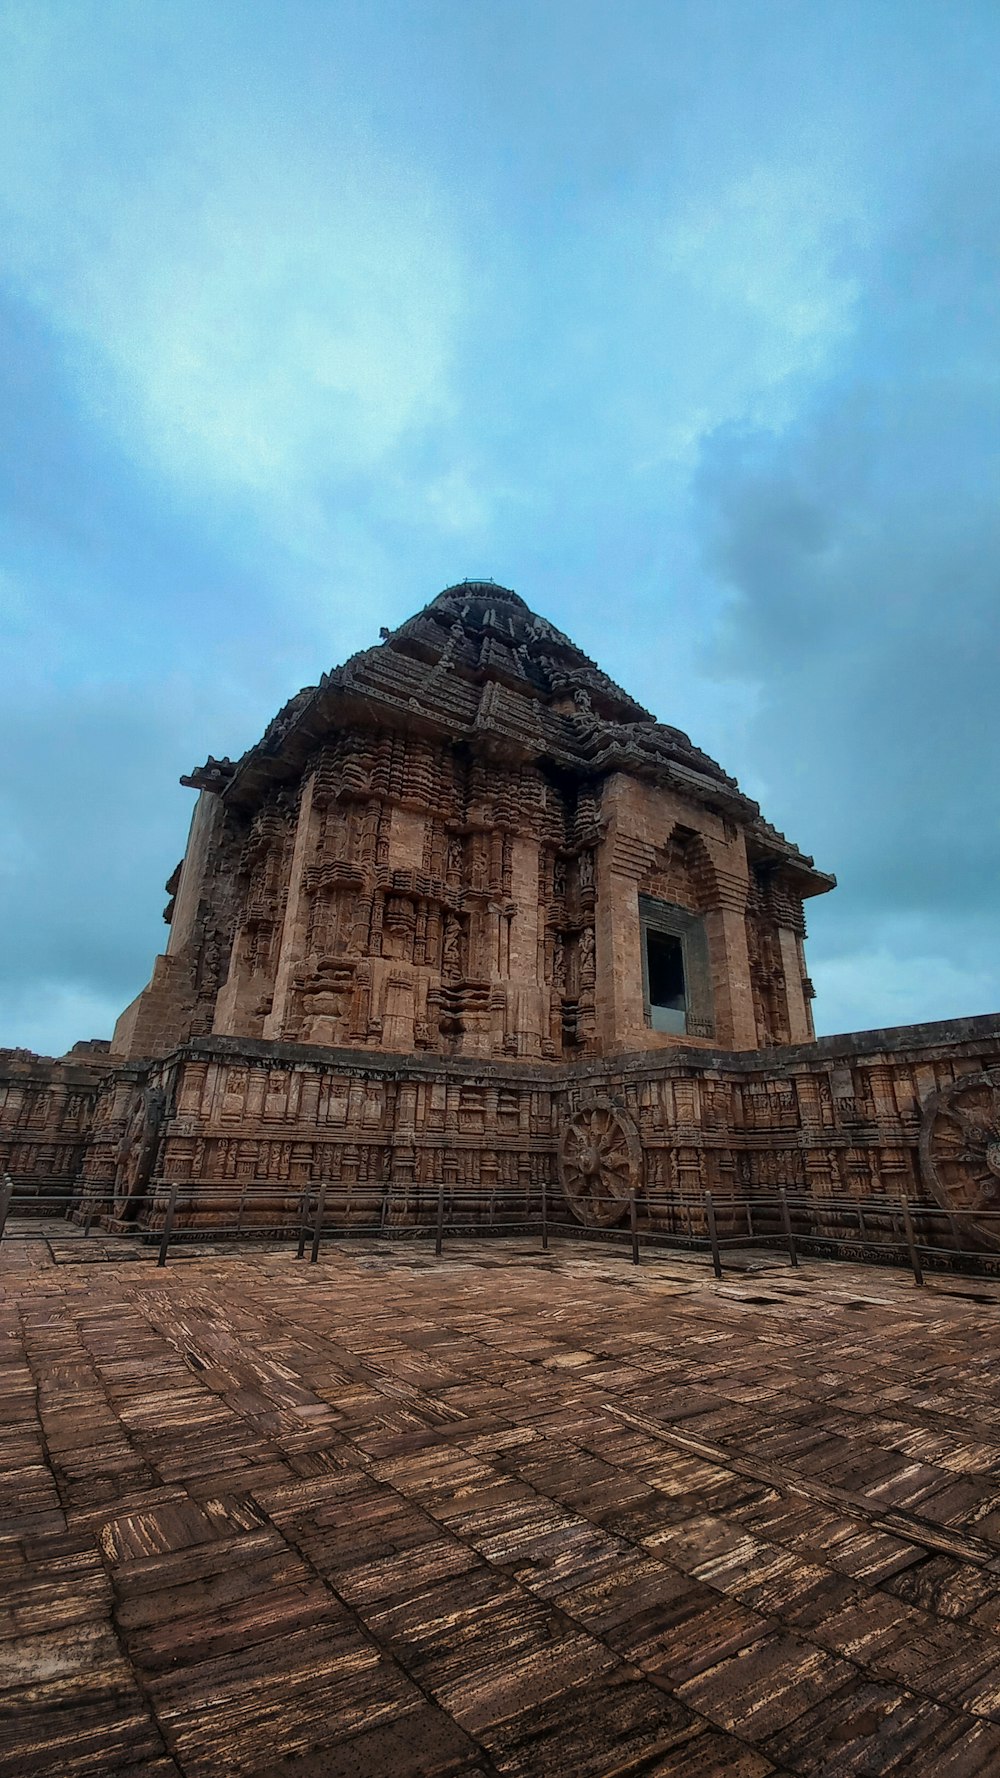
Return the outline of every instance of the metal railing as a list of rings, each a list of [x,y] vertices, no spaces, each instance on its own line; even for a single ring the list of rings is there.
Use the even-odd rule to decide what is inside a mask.
[[[548,1182],[487,1190],[448,1183],[426,1186],[361,1182],[162,1179],[152,1182],[142,1201],[142,1220],[122,1214],[109,1188],[82,1185],[60,1193],[44,1191],[44,1210],[69,1222],[86,1238],[100,1218],[106,1239],[130,1236],[157,1250],[157,1265],[163,1266],[171,1249],[265,1239],[296,1242],[296,1257],[317,1261],[324,1241],[334,1238],[433,1239],[436,1256],[443,1254],[446,1239],[537,1235],[544,1253],[553,1238],[629,1244],[632,1262],[639,1265],[643,1251],[690,1250],[705,1252],[718,1279],[724,1275],[723,1256],[759,1248],[784,1253],[794,1269],[803,1255],[909,1266],[919,1286],[928,1267],[1000,1277],[1000,1211],[975,1211],[975,1224],[996,1229],[997,1252],[985,1240],[969,1246],[970,1214],[900,1197],[846,1198],[779,1189],[751,1196],[648,1188],[622,1199],[618,1226],[597,1226],[576,1221],[561,1194],[554,1203]],[[4,1174],[0,1187],[0,1240],[47,1238],[38,1230],[40,1193]],[[8,1229],[9,1218],[25,1211],[24,1227]]]

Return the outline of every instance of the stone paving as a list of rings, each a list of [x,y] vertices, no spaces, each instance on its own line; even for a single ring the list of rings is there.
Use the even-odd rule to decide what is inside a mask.
[[[0,1774],[295,1778],[670,1775],[674,1778],[913,1773],[949,1778],[1000,1773],[1000,1287],[945,1278],[918,1292],[907,1274],[849,1266],[759,1263],[716,1284],[702,1258],[651,1257],[636,1271],[622,1249],[453,1244],[438,1261],[424,1248],[331,1244],[313,1268],[283,1250],[176,1251],[162,1271],[140,1247],[39,1237],[0,1249],[3,1514],[0,1530]]]

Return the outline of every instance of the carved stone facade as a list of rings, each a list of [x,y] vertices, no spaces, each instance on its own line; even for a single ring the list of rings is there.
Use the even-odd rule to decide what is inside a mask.
[[[212,760],[184,781],[201,789],[185,859],[169,883],[171,939],[149,986],[120,1019],[112,1050],[124,1060],[162,1055],[193,1036],[213,1034],[408,1054],[559,1061],[686,1041],[744,1049],[812,1036],[803,955],[802,898],[828,890],[834,881],[767,825],[733,780],[677,730],[659,724],[516,595],[491,583],[467,583],[446,591],[383,642],[297,696],[239,763]],[[639,899],[681,915],[693,997],[680,1032],[665,1032],[650,1020]]]
[[[1000,1021],[988,1020],[814,1042],[802,901],[833,885],[683,733],[658,723],[517,596],[490,583],[464,583],[291,701],[239,762],[211,759],[184,781],[200,791],[184,859],[168,883],[170,938],[147,987],[120,1018],[111,1047],[56,1063],[0,1052],[0,1161],[20,1180],[73,1181],[83,1204],[115,1226],[162,1220],[166,1181],[180,1184],[179,1223],[292,1221],[308,1186],[333,1184],[345,1220],[403,1225],[424,1218],[440,1187],[488,1223],[499,1195],[536,1217],[544,1188],[566,1216],[609,1227],[625,1214],[632,1189],[646,1225],[696,1224],[705,1190],[731,1206],[784,1185],[819,1197],[907,1197],[953,1206],[968,1230],[1000,1179]]]

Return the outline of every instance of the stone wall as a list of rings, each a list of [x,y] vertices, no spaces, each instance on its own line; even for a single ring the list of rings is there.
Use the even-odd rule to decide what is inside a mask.
[[[537,1220],[543,1183],[555,1192],[555,1131],[552,1075],[498,1063],[476,1069],[431,1058],[405,1058],[222,1038],[195,1040],[127,1085],[108,1081],[96,1121],[120,1129],[132,1119],[132,1137],[123,1150],[145,1160],[89,1168],[82,1193],[89,1204],[108,1210],[112,1223],[159,1227],[166,1203],[165,1182],[179,1184],[178,1226],[242,1223],[245,1227],[290,1222],[298,1215],[304,1188],[324,1183],[331,1187],[331,1212],[346,1224],[425,1222],[436,1206],[439,1185],[445,1188],[449,1211],[489,1222],[508,1214]]]
[[[14,1180],[22,1203],[27,1193],[36,1197],[39,1211],[51,1208],[56,1215],[66,1212],[65,1195],[78,1189],[92,1141],[96,1106],[110,1067],[107,1044],[81,1043],[62,1059],[44,1058],[22,1049],[0,1049],[0,1176],[7,1174]]]
[[[708,1190],[719,1202],[757,1200],[784,1190],[813,1200],[897,1201],[947,1209],[957,1218],[952,1226],[928,1217],[923,1232],[948,1246],[1000,1247],[1000,1225],[976,1218],[976,1210],[1000,1210],[1000,1017],[992,1016],[857,1033],[746,1054],[709,1052],[652,1056],[642,1053],[577,1068],[566,1088],[564,1119],[584,1107],[609,1104],[635,1129],[642,1147],[641,1188],[649,1224],[675,1232],[704,1228],[696,1213],[670,1208],[671,1195],[694,1201]]]
[[[693,1048],[552,1066],[405,1057],[215,1036],[194,1040],[155,1065],[108,1068],[27,1060],[8,1067],[0,1139],[18,1178],[77,1180],[82,1201],[116,1227],[161,1225],[169,1182],[179,1184],[178,1227],[291,1224],[299,1214],[303,1191],[325,1182],[331,1188],[330,1215],[350,1226],[427,1224],[443,1186],[449,1216],[489,1224],[510,1215],[536,1222],[545,1186],[552,1218],[611,1227],[623,1221],[633,1186],[643,1227],[679,1236],[704,1233],[703,1193],[714,1194],[723,1233],[743,1228],[739,1206],[772,1198],[782,1187],[817,1204],[829,1199],[944,1207],[954,1214],[943,1244],[1000,1248],[1000,1240],[976,1213],[1000,1206],[1000,1019],[991,1017],[850,1035],[752,1053]]]

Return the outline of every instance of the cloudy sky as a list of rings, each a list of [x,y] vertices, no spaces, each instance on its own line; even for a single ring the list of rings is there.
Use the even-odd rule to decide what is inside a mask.
[[[687,729],[841,885],[811,909],[811,957],[821,1032],[993,1011],[1000,1005],[998,767],[1000,8],[988,0],[276,0],[0,1],[0,659],[0,1041],[58,1054],[78,1037],[107,1034],[165,942],[162,883],[182,852],[192,797],[176,780],[207,753],[239,755],[286,697],[458,579],[483,574],[515,587],[663,718]]]

